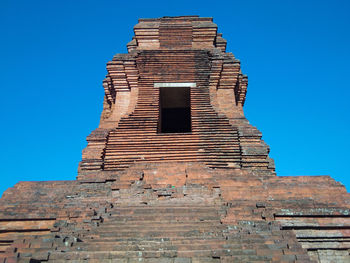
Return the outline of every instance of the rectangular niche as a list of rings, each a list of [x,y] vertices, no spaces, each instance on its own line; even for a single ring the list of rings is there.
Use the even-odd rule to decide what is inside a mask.
[[[191,87],[196,87],[196,83],[155,83],[153,87],[159,88],[159,110],[158,133],[184,133],[191,132],[191,97],[190,95]]]

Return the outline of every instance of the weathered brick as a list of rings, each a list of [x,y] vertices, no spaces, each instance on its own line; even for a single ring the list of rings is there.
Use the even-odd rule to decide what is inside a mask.
[[[232,53],[226,52],[226,43],[211,18],[185,17],[167,17],[156,19],[140,19],[134,29],[135,37],[128,45],[128,53],[116,55],[107,65],[107,75],[103,83],[105,95],[99,127],[87,137],[88,145],[83,151],[76,181],[21,182],[6,191],[0,201],[0,263],[17,262],[117,262],[124,263],[143,262],[147,263],[290,262],[349,262],[350,214],[350,198],[344,187],[327,176],[276,177],[273,159],[268,156],[269,148],[261,138],[262,134],[247,121],[243,111],[247,88],[247,76],[241,73],[240,63]],[[172,108],[181,106],[191,117],[190,132],[163,132],[161,124],[162,104],[175,98]],[[167,98],[160,95],[162,89],[177,88],[189,91],[188,97],[173,94]]]

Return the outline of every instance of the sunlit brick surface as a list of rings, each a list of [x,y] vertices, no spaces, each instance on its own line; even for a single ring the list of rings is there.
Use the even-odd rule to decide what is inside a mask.
[[[247,121],[242,112],[247,89],[247,77],[241,73],[239,60],[226,51],[226,43],[210,18],[188,17],[165,17],[158,19],[140,19],[134,30],[135,36],[128,46],[128,54],[118,54],[107,65],[108,74],[103,82],[105,93],[104,106],[99,127],[87,137],[88,144],[83,152],[76,181],[20,182],[5,192],[0,202],[0,263],[19,262],[139,262],[156,263],[235,262],[350,262],[350,197],[343,186],[327,176],[276,177],[274,163],[268,156],[269,148],[261,139],[261,133]],[[190,82],[191,133],[159,133],[159,89],[165,82],[172,86]]]

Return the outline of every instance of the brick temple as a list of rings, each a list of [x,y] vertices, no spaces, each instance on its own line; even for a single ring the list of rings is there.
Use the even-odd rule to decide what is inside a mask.
[[[350,262],[350,196],[343,185],[326,176],[277,177],[275,171],[274,162],[269,156],[269,148],[261,138],[261,133],[245,119],[243,110],[247,89],[247,77],[241,72],[239,60],[231,53],[226,52],[226,43],[211,18],[190,16],[141,19],[134,28],[135,36],[127,45],[128,53],[115,55],[107,65],[108,74],[103,82],[105,93],[99,127],[87,137],[88,145],[83,151],[76,181],[20,182],[5,192],[0,202],[0,263],[21,262],[137,262],[156,263],[239,262]]]

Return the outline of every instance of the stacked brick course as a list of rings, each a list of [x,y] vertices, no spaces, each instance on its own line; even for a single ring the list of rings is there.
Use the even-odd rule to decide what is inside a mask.
[[[269,148],[261,139],[261,133],[245,119],[243,109],[247,88],[247,77],[241,73],[239,61],[230,53],[226,53],[226,43],[211,18],[187,17],[166,17],[158,19],[140,19],[135,28],[135,36],[128,46],[128,54],[118,54],[107,65],[108,74],[103,82],[105,94],[100,126],[87,137],[88,145],[84,150],[76,181],[21,182],[6,191],[0,201],[0,263],[19,262],[169,262],[173,263],[208,262],[350,262],[350,197],[343,186],[327,176],[276,177],[273,161],[268,156]],[[159,86],[155,83],[196,83],[190,88],[191,106],[191,133],[160,133],[159,128]]]
[[[174,160],[185,161],[201,161],[213,168],[231,168],[248,167],[260,169],[273,169],[273,165],[268,156],[268,148],[261,139],[261,134],[244,119],[243,108],[247,87],[247,77],[241,73],[239,61],[230,53],[225,52],[226,41],[217,32],[217,28],[211,18],[179,17],[180,18],[141,19],[135,27],[135,38],[129,45],[129,53],[115,56],[107,65],[108,74],[104,82],[106,96],[101,120],[100,127],[88,137],[88,146],[84,151],[80,168],[79,178],[88,177],[94,171],[92,178],[96,178],[96,171],[121,170],[135,162],[166,161]],[[191,134],[162,134],[158,132],[159,108],[159,90],[153,83],[184,83],[196,83],[196,87],[191,89],[191,102],[192,130]]]

